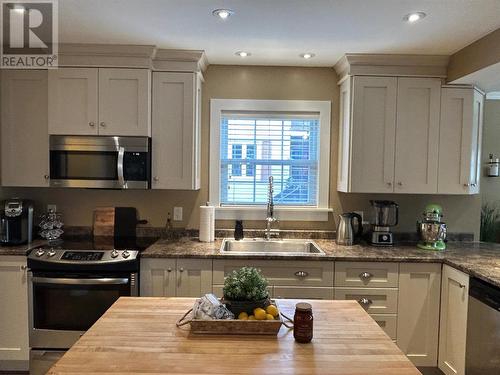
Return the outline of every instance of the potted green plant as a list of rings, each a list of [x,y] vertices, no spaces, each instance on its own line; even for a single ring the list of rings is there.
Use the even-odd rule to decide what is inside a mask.
[[[269,295],[267,290],[268,282],[267,280],[258,269],[251,267],[244,267],[240,269],[232,271],[225,279],[223,290],[223,295],[224,303],[237,317],[242,311],[252,315],[254,309],[260,307],[265,309],[270,303]]]

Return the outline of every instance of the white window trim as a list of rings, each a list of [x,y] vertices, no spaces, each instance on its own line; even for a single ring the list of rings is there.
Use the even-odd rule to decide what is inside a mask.
[[[282,221],[328,221],[328,213],[333,210],[328,207],[330,172],[330,140],[331,118],[331,101],[280,100],[215,99],[210,99],[210,123],[209,202],[216,207],[216,219],[226,219],[259,220],[265,218],[266,206],[220,206],[220,124],[223,111],[251,111],[274,112],[310,112],[319,113],[320,132],[319,137],[319,160],[318,203],[316,207],[275,207],[275,213],[277,218]]]

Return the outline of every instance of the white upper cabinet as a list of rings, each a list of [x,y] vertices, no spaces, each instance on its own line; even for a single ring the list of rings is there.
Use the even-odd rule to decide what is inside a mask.
[[[99,70],[99,135],[106,135],[133,136],[150,136],[150,93],[151,89],[150,78],[150,72],[145,69],[121,69],[103,68]]]
[[[368,193],[453,194],[475,194],[479,193],[480,152],[483,110],[483,97],[477,90],[470,88],[446,86],[442,88],[440,78],[381,77],[375,76],[349,76],[340,85],[339,157],[337,190],[343,192]]]
[[[437,78],[398,78],[397,111],[396,149],[395,164],[395,192],[406,193],[437,193],[439,137],[440,105],[441,80]]]
[[[49,134],[58,135],[106,135],[129,136],[150,136],[150,73],[148,69],[90,68],[60,68],[49,71]]]
[[[442,89],[441,106],[441,116],[439,150],[439,162],[438,193],[449,194],[475,194],[479,193],[481,142],[483,110],[483,95],[473,88],[445,87]]]
[[[1,181],[3,186],[18,186],[45,187],[49,185],[49,144],[47,122],[47,71],[37,70],[3,70],[1,78],[1,130],[2,134],[1,141]]]
[[[350,154],[352,159],[351,166],[351,190],[356,192],[381,193],[393,191],[394,169],[395,136],[396,124],[396,104],[397,78],[391,77],[355,77],[353,81],[353,89],[352,100],[353,104],[352,117],[352,141]]]
[[[201,81],[197,73],[171,72],[153,72],[152,141],[152,189],[172,189],[195,190],[200,188],[200,120],[201,90]]]
[[[49,106],[49,133],[56,135],[98,135],[98,130],[97,126],[98,118],[98,69],[92,68],[62,68],[58,69],[49,70],[48,76],[49,84],[48,104]]]

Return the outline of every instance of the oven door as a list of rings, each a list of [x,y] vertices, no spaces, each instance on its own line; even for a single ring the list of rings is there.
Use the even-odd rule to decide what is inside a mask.
[[[75,274],[67,275],[56,273],[30,274],[29,292],[30,314],[30,346],[34,348],[55,349],[63,349],[71,347],[85,331],[91,327],[120,296],[138,296],[137,279],[137,274],[92,275],[84,274]]]
[[[56,187],[102,188],[123,189],[145,189],[149,188],[150,172],[150,139],[146,137],[119,137],[77,136],[50,136],[50,185]]]

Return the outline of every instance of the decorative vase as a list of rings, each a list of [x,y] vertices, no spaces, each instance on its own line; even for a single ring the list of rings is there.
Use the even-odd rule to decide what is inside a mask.
[[[230,311],[234,313],[236,317],[242,312],[246,312],[247,314],[252,315],[255,308],[265,308],[271,304],[269,296],[261,300],[253,301],[241,301],[229,300],[224,297],[222,301]]]

